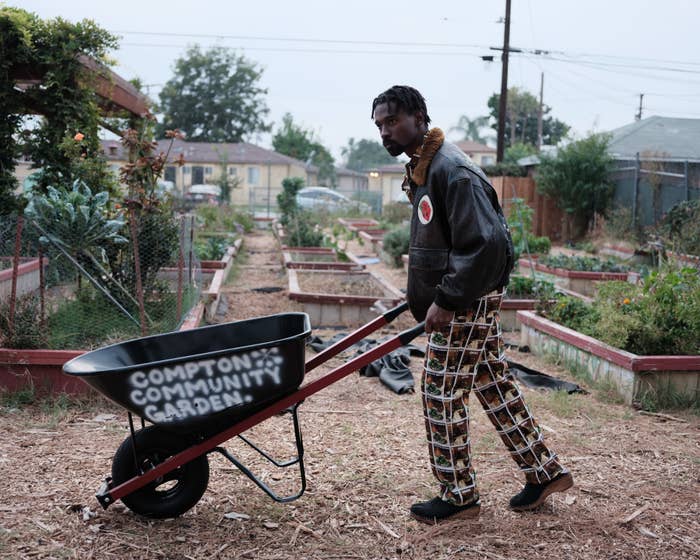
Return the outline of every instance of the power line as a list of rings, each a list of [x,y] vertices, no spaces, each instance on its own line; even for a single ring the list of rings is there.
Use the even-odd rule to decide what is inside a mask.
[[[211,45],[212,46],[220,46],[224,48],[245,51],[262,51],[292,53],[342,54],[394,55],[405,56],[419,55],[424,56],[470,56],[481,58],[479,54],[464,52],[410,51],[349,50],[331,49],[296,48],[278,47],[249,47],[237,46]],[[121,43],[122,46],[136,47],[157,48],[161,47],[168,48],[186,48],[190,45],[184,44],[144,43]]]
[[[293,42],[331,44],[356,44],[390,46],[446,47],[449,48],[474,48],[487,49],[488,45],[457,43],[410,42],[398,41],[351,40],[341,39],[332,39],[287,37],[259,36],[208,34],[173,33],[165,32],[123,31],[115,31],[110,32],[132,35],[142,35],[172,37],[184,37],[217,39],[250,40]]]
[[[468,48],[489,49],[490,45],[469,43],[431,42],[409,41],[385,41],[291,37],[256,35],[235,35],[219,34],[140,31],[112,30],[111,32],[116,34],[158,36],[165,37],[181,37],[219,39],[246,40],[330,44],[373,45],[386,46],[407,46],[445,48]],[[544,55],[554,54],[568,57],[601,58],[616,60],[625,60],[643,62],[668,63],[691,66],[700,66],[700,62],[694,61],[627,56],[610,54],[588,53],[540,48],[527,48],[519,49],[511,48],[511,52],[521,52],[529,54]],[[601,62],[600,64],[614,64]],[[666,68],[660,67],[659,69],[666,70]],[[594,61],[580,61],[584,62],[596,62]]]

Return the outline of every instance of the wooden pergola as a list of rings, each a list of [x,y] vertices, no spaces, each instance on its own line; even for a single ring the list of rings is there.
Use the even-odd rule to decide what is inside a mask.
[[[105,66],[93,59],[82,54],[78,59],[86,71],[91,86],[98,98],[98,102],[105,116],[112,116],[117,115],[125,111],[134,116],[141,117],[145,115],[148,105],[147,98],[142,94],[129,82]],[[42,82],[46,73],[46,67],[24,65],[16,67],[12,76],[18,89],[25,89],[30,86]]]

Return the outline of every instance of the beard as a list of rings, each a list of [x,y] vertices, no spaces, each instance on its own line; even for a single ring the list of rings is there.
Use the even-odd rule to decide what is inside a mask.
[[[406,150],[406,146],[392,141],[388,141],[383,143],[384,147],[391,156],[395,157],[401,154]]]

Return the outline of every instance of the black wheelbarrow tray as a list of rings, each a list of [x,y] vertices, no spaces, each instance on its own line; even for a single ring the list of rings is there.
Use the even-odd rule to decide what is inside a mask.
[[[308,315],[304,313],[287,313],[135,339],[86,353],[66,363],[62,368],[66,374],[78,376],[105,396],[128,410],[130,434],[114,454],[111,473],[96,496],[104,509],[120,498],[133,512],[152,518],[176,517],[194,506],[205,492],[209,477],[208,453],[215,451],[223,455],[273,499],[282,503],[299,498],[306,488],[301,431],[296,410],[304,399],[386,354],[408,343],[424,331],[422,323],[395,336],[303,386],[304,374],[394,319],[408,307],[404,303],[381,315],[305,362],[305,343],[311,332]],[[295,495],[279,496],[221,445],[236,435],[278,468],[298,465],[301,488]],[[297,452],[297,456],[285,461],[277,461],[241,434],[274,415],[288,412],[292,416]],[[141,419],[141,429],[135,429],[133,415]]]

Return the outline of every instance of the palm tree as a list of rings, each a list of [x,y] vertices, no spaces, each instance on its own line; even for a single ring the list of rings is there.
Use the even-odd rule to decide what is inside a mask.
[[[493,135],[482,135],[481,131],[489,125],[489,116],[478,116],[471,120],[467,115],[461,115],[456,126],[450,128],[450,132],[455,131],[461,132],[463,136],[462,140],[469,140],[485,144],[488,140],[493,139]]]

